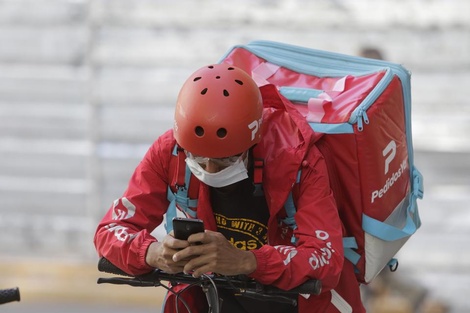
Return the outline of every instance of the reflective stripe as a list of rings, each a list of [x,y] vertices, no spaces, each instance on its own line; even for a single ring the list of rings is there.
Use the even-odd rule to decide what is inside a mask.
[[[353,312],[352,308],[350,304],[346,302],[346,300],[338,294],[335,290],[331,290],[331,295],[332,295],[331,299],[331,303],[342,313],[351,313]]]

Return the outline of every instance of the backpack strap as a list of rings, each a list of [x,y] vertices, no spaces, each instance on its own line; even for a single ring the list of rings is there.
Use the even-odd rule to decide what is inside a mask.
[[[186,156],[182,148],[180,148],[176,143],[172,153],[172,159],[170,162],[170,175],[174,174],[170,181],[167,192],[167,199],[170,203],[167,210],[165,228],[168,234],[173,229],[171,220],[177,216],[177,206],[187,215],[193,218],[197,216],[196,210],[198,202],[197,198],[199,190],[199,181],[194,178],[185,161]]]
[[[293,230],[297,229],[297,225],[294,217],[296,213],[296,207],[294,201],[293,195],[293,191],[291,190],[284,205],[284,206],[286,213],[286,217],[282,219],[279,220]],[[296,184],[300,183],[301,174],[301,170],[299,169],[298,174],[297,172]],[[292,234],[291,242],[292,244],[296,244],[298,239],[293,235]]]
[[[355,251],[358,247],[355,237],[343,237],[343,241],[344,253],[345,258],[355,265],[355,271],[357,271],[356,265],[357,265],[361,257],[360,254]]]
[[[339,209],[342,203],[337,201],[340,199],[344,199],[343,192],[339,179],[338,170],[334,162],[330,162],[329,160],[333,159],[333,153],[329,144],[324,140],[320,140],[315,143],[324,157],[326,162],[327,168],[329,174],[330,184],[332,191],[335,196],[335,200]],[[357,265],[361,257],[361,255],[357,252],[358,246],[357,242],[354,236],[344,237],[343,238],[344,257],[352,263],[353,263],[356,272],[359,272]]]
[[[286,212],[286,217],[280,220],[283,223],[289,227],[293,230],[297,229],[297,225],[294,217],[296,213],[296,208],[293,197],[292,189],[284,205]],[[356,266],[361,256],[355,251],[358,247],[355,237],[344,237],[343,239],[344,253],[345,257]],[[297,174],[296,184],[300,183],[301,173],[300,169]],[[293,235],[290,241],[295,245],[298,239]]]
[[[264,159],[254,158],[253,179],[253,181],[255,188],[253,195],[256,196],[264,196],[264,192],[262,186],[263,178]]]

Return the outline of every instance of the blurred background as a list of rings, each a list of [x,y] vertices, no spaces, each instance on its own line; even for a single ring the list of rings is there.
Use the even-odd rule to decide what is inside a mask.
[[[242,0],[227,2],[212,0],[0,0],[0,288],[20,287],[22,302],[0,305],[0,312],[158,312],[164,292],[158,289],[95,285],[100,274],[96,269],[97,258],[92,241],[96,225],[114,200],[121,195],[132,172],[151,143],[171,125],[175,100],[180,87],[189,74],[201,66],[215,62],[234,45],[260,39],[271,40],[358,56],[364,48],[378,49],[386,60],[402,64],[412,73],[414,161],[425,179],[425,198],[418,203],[423,225],[399,253],[400,269],[392,275],[385,273],[363,292],[370,311],[377,313],[438,312],[470,313],[470,209],[470,102],[470,0]]]

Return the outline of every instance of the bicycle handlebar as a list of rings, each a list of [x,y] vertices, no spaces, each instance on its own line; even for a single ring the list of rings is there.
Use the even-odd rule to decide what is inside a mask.
[[[202,283],[203,279],[194,277],[190,275],[181,273],[175,274],[169,274],[159,270],[154,270],[144,275],[134,276],[128,274],[118,268],[105,258],[100,258],[98,265],[99,271],[128,277],[99,278],[97,283],[125,284],[133,286],[145,287],[146,286],[152,287],[161,285],[160,281],[165,281],[189,284]],[[218,288],[227,289],[234,289],[270,295],[277,294],[306,294],[319,295],[322,288],[321,281],[312,279],[304,283],[299,286],[289,290],[283,290],[273,286],[264,285],[243,275],[229,277],[212,274],[208,275],[214,282]]]
[[[0,304],[2,304],[15,301],[20,301],[20,295],[19,288],[17,287],[15,288],[5,289],[1,289],[0,292]]]

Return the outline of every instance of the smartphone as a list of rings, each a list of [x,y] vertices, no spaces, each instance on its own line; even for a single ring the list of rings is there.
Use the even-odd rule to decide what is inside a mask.
[[[196,233],[200,232],[204,232],[204,225],[202,220],[198,219],[178,217],[174,217],[172,221],[173,224],[174,236],[177,239],[183,240],[187,240],[190,235]]]

